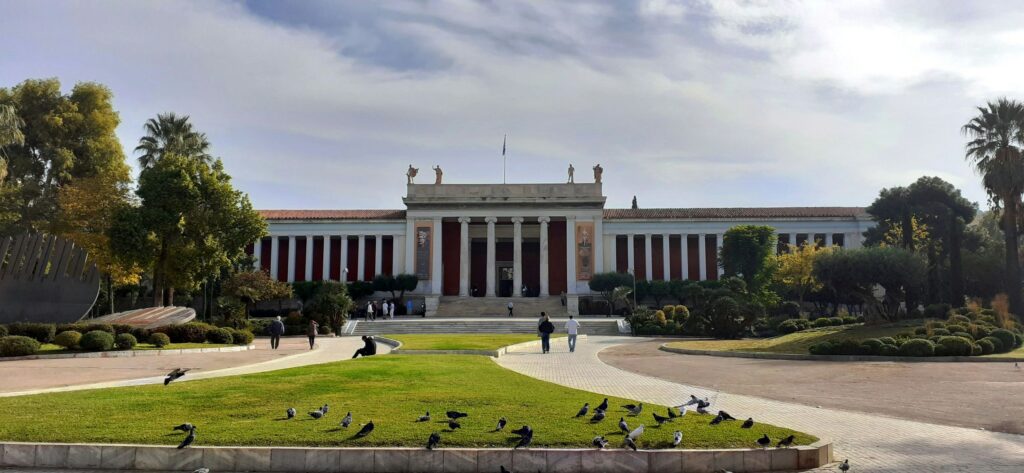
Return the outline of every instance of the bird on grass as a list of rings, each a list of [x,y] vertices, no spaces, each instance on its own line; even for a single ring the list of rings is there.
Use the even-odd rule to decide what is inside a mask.
[[[628,434],[630,430],[627,423],[626,422],[623,417],[620,417],[620,420],[618,424],[619,429],[624,432]]]
[[[680,417],[680,415],[675,413],[675,412],[670,406],[667,410],[668,417],[671,419],[676,419],[674,418]]]
[[[599,410],[605,411],[607,410],[609,406],[608,402],[608,398],[604,398],[604,399],[601,404],[596,408]]]
[[[846,459],[838,466],[839,470],[845,473],[846,472],[850,469],[849,460],[850,459]]]
[[[681,409],[688,406],[695,405],[701,400],[696,396],[692,394],[691,393],[689,401],[679,406],[677,406]]]
[[[527,435],[522,436],[519,441],[514,448],[515,449],[524,448],[528,447],[531,443],[533,438],[533,431],[531,430],[525,434]]]
[[[165,378],[164,383],[165,386],[169,384],[169,383],[182,377],[189,371],[192,369],[188,368],[184,369],[180,368],[175,368],[172,372],[168,373]]]
[[[591,419],[590,422],[595,423],[602,421],[605,419],[606,415],[605,411],[601,410],[597,410]]]
[[[295,417],[297,413],[296,409],[292,407],[291,407],[286,410],[286,415],[287,419],[291,419]]]
[[[589,410],[589,403],[585,403],[580,409],[577,413],[575,417],[581,417],[586,416]]]
[[[711,421],[709,425],[716,425],[720,423],[724,420],[722,416],[720,415],[718,415]]]
[[[318,419],[316,420],[322,419],[324,415],[322,411],[318,409],[307,413],[314,419]]]
[[[320,410],[325,416],[328,412],[329,408],[328,404],[324,404],[320,409]]]
[[[461,428],[461,424],[457,422],[454,420],[449,419],[448,424],[448,428],[453,431],[457,429]]]
[[[672,419],[668,417],[664,417],[659,415],[655,412],[656,413],[652,413],[654,419],[657,423],[659,427],[666,422],[670,421]]]
[[[763,434],[763,436],[756,441],[758,445],[764,448],[767,448],[771,443],[771,439],[766,435],[768,434]]]
[[[723,410],[719,410],[718,415],[719,416],[723,418],[723,420],[736,420],[736,419],[725,411]]]
[[[351,412],[348,412],[346,416],[344,417],[340,423],[340,425],[344,428],[348,428],[352,421],[353,420]]]
[[[643,424],[641,424],[627,435],[627,438],[634,440],[636,440],[644,433],[645,427]]]
[[[678,430],[674,432],[673,436],[673,440],[672,444],[674,448],[680,445],[682,440],[683,435],[682,432]]]
[[[755,424],[752,418],[753,417],[749,418],[745,421],[743,423],[740,428],[746,429],[753,428],[751,427]]]
[[[502,431],[505,427],[507,424],[507,420],[505,417],[501,417],[498,422],[495,431]]]
[[[434,432],[429,436],[426,448],[428,450],[432,450],[437,447],[441,439],[440,433]]]
[[[605,448],[607,446],[608,442],[603,436],[596,436],[592,441],[592,445],[596,447],[600,450]]]
[[[417,422],[427,422],[431,420],[431,416],[428,410],[425,414],[426,415],[420,416],[417,420]]]
[[[632,416],[639,416],[643,409],[643,403],[638,404],[640,405],[635,406],[631,409],[629,409],[629,414]]]
[[[448,411],[447,410],[446,415],[449,419],[458,419],[464,417],[468,417],[468,413],[464,413],[456,411]]]
[[[183,423],[183,424],[173,427],[172,430],[186,432],[190,431],[193,427],[194,426],[190,423]]]
[[[519,429],[513,430],[510,432],[514,434],[520,436],[532,435],[532,429],[529,425],[525,425]]]
[[[196,427],[192,425],[188,432],[188,434],[178,446],[177,449],[183,449],[191,445],[195,441],[196,435]]]
[[[777,448],[786,448],[790,447],[793,443],[795,439],[793,435],[789,435],[789,436],[779,441],[777,445]]]
[[[709,411],[706,410],[706,408],[699,405],[698,406],[695,411],[699,414],[706,415],[704,414],[709,414]]]
[[[632,450],[637,451],[637,446],[635,442],[632,438],[627,437],[625,440],[625,445],[632,449]]]
[[[373,431],[375,427],[372,419],[370,422],[364,425],[356,435],[356,437],[364,437],[368,435]]]

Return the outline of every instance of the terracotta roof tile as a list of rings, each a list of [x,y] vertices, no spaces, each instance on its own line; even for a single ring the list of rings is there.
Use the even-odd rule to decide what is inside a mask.
[[[262,217],[269,220],[405,220],[405,210],[375,209],[367,210],[258,210]]]
[[[641,209],[604,209],[603,214],[604,218],[609,220],[624,219],[732,219],[793,218],[867,218],[864,207],[763,207],[761,208],[663,208]]]

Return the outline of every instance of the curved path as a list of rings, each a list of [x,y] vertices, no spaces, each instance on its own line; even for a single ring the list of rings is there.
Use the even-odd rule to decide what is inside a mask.
[[[0,397],[5,397],[43,393],[162,383],[166,373],[178,367],[193,369],[180,382],[217,377],[247,374],[350,359],[355,350],[364,345],[359,337],[318,337],[315,350],[309,350],[306,337],[289,337],[283,339],[279,350],[269,350],[269,339],[256,339],[257,349],[239,352],[168,355],[118,358],[82,358],[25,360],[0,362],[0,379],[5,380],[0,386]],[[390,353],[390,346],[378,343],[378,354]]]
[[[752,416],[755,420],[785,426],[833,440],[837,459],[849,458],[854,471],[889,472],[941,472],[1016,473],[1024,470],[1024,436],[939,425],[834,409],[825,409],[749,396],[724,393],[625,371],[606,364],[599,359],[598,352],[608,347],[652,341],[644,338],[594,336],[578,344],[576,353],[568,353],[565,344],[554,342],[552,353],[545,355],[537,353],[536,349],[515,349],[496,361],[499,365],[526,375],[573,388],[665,405],[677,405],[685,401],[691,393],[712,398],[713,408],[723,409],[740,418]]]

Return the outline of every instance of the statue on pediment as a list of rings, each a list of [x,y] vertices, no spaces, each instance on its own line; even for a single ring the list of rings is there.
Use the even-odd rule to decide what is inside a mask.
[[[593,167],[594,175],[594,179],[595,183],[599,184],[603,181],[602,180],[603,169],[600,164],[597,164],[597,165]]]
[[[415,168],[410,164],[407,171],[406,176],[407,174],[407,182],[408,184],[412,184],[414,183],[414,179],[418,173],[418,168]]]
[[[570,184],[574,183],[574,168],[572,164],[570,163],[568,170],[568,179],[567,183],[571,183]]]
[[[438,185],[442,183],[443,172],[440,166],[438,165],[434,165],[436,166],[432,168],[435,172],[435,185]]]

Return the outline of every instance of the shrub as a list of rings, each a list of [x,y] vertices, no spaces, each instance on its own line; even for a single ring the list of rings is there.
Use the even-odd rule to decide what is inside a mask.
[[[790,318],[799,318],[800,314],[800,306],[798,302],[792,301],[786,301],[780,305],[779,310],[780,315],[784,315]]]
[[[834,345],[833,352],[838,355],[859,355],[863,353],[860,341],[853,339],[845,339]]]
[[[115,341],[113,335],[108,332],[100,330],[93,330],[83,335],[80,341],[80,345],[82,349],[93,351],[106,351],[112,349]]]
[[[1004,345],[1001,339],[995,337],[989,336],[982,339],[978,341],[987,341],[993,345],[993,353],[1002,353],[1008,351]]]
[[[69,330],[61,332],[54,337],[53,343],[64,348],[69,349],[73,348],[79,345],[82,334],[76,331]]]
[[[665,312],[664,312],[660,310],[656,311],[654,316],[657,324],[663,327],[666,325],[667,321]]]
[[[973,333],[975,339],[980,339],[989,336],[991,332],[994,328],[990,326],[977,324],[973,326],[972,334]]]
[[[971,356],[978,356],[983,354],[983,350],[982,347],[977,344],[973,344],[972,347]]]
[[[943,346],[945,355],[950,356],[970,356],[972,352],[973,340],[969,338],[965,338],[957,336],[944,336],[939,339],[938,344]]]
[[[884,344],[882,345],[879,355],[884,356],[899,356],[899,347],[894,345]]]
[[[8,324],[7,328],[10,336],[23,336],[31,338],[41,343],[50,343],[53,339],[56,333],[56,326],[53,324],[38,323],[22,322]]]
[[[975,340],[975,337],[969,333],[965,332],[963,332],[957,331],[959,332],[954,332],[951,334],[952,336],[965,338],[969,340]]]
[[[665,314],[666,318],[670,320],[674,318],[675,307],[672,305],[664,305],[661,310]]]
[[[134,327],[130,333],[138,340],[148,340],[152,332],[148,329],[140,327]]]
[[[131,333],[134,328],[133,326],[125,324],[115,324],[111,327],[113,327],[115,335],[125,333]]]
[[[24,336],[15,335],[0,338],[0,356],[9,357],[34,355],[40,349],[40,343],[33,338]]]
[[[816,355],[829,355],[833,354],[834,346],[833,342],[826,341],[815,343],[809,347],[809,353]]]
[[[812,322],[812,326],[816,328],[831,326],[831,321],[827,318],[824,317],[816,319]]]
[[[979,312],[982,316],[986,316],[995,317],[996,313],[995,310],[991,309],[983,309]]]
[[[688,308],[684,305],[676,305],[674,308],[674,320],[679,323],[683,323],[689,318],[690,314]]]
[[[934,336],[947,336],[951,334],[952,333],[948,330],[944,328],[936,328],[932,330],[933,337]]]
[[[931,318],[942,319],[946,318],[949,313],[951,309],[951,305],[944,303],[939,303],[926,306],[923,315],[927,318]]]
[[[1002,349],[998,353],[1011,351],[1016,347],[1017,343],[1016,337],[1013,333],[1005,329],[996,329],[991,332],[989,336],[1000,340]]]
[[[878,339],[871,338],[861,341],[861,349],[863,353],[871,355],[881,355],[882,349],[886,344]]]
[[[801,319],[788,319],[779,324],[777,328],[777,331],[782,334],[787,334],[796,332],[804,329],[804,325],[800,323]]]
[[[840,326],[844,324],[843,318],[839,317],[832,317],[828,319],[829,323],[829,325],[834,326]]]
[[[946,325],[945,329],[951,333],[960,332],[967,332],[968,330],[967,325],[953,324],[952,323]]]
[[[849,324],[853,324],[858,323],[858,319],[856,317],[850,316],[843,316],[842,318],[841,316],[842,324],[844,325]]]
[[[128,333],[121,333],[116,336],[115,343],[118,349],[125,350],[129,350],[134,348],[137,344],[137,340],[132,334]]]
[[[229,344],[233,343],[232,332],[225,328],[218,328],[207,331],[205,339],[211,343],[222,344]]]
[[[921,335],[926,335],[928,330],[926,327],[918,327],[914,329],[914,334]]]
[[[215,327],[204,323],[191,322],[189,323],[158,328],[158,330],[166,333],[172,342],[177,343],[202,343],[206,341],[207,332]]]
[[[925,326],[932,329],[941,329],[945,328],[946,324],[944,322],[940,321],[929,321],[925,323]]]
[[[886,345],[898,346],[897,340],[892,337],[881,337],[877,339]]]
[[[964,325],[965,326],[970,325],[972,322],[970,318],[964,315],[953,315],[949,317],[948,322],[952,324]]]
[[[171,343],[169,336],[164,333],[156,332],[152,333],[148,339],[148,342],[158,348],[165,347]]]
[[[8,330],[6,326],[0,325],[0,338],[8,336],[9,334]]]
[[[245,346],[251,344],[255,337],[251,331],[238,329],[231,329],[232,340],[234,344],[239,345]]]
[[[935,346],[931,341],[918,339],[911,339],[900,346],[899,351],[901,356],[922,357],[931,356],[935,353]]]
[[[977,341],[976,345],[980,347],[982,352],[981,354],[986,355],[995,353],[995,346],[991,339],[987,338],[984,338]]]

